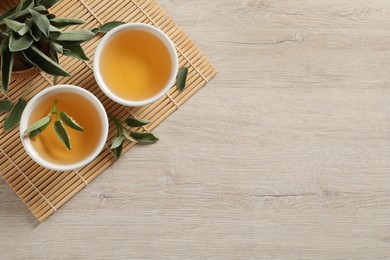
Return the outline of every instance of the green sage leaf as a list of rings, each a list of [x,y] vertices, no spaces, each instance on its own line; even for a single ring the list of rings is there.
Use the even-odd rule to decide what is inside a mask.
[[[3,55],[3,54],[7,49],[8,51],[9,40],[8,36],[7,38],[4,38],[1,44],[0,51],[1,55]]]
[[[95,34],[88,30],[82,29],[78,30],[77,30],[66,32],[61,33],[63,34],[58,35],[54,35],[50,38],[57,40],[58,41],[71,42],[75,42],[86,41],[92,39],[95,35]]]
[[[7,48],[3,53],[1,57],[1,64],[2,76],[1,85],[2,91],[4,94],[7,93],[10,81],[12,69],[14,61],[14,53],[11,53]]]
[[[71,117],[65,113],[63,112],[60,113],[60,118],[64,124],[75,130],[79,131],[83,131],[83,127],[82,127]]]
[[[79,59],[89,61],[89,59],[83,50],[81,46],[82,45],[74,45],[72,46],[64,46],[65,49],[63,55],[68,56]]]
[[[85,22],[84,20],[73,18],[55,18],[50,20],[52,25],[58,28],[61,28],[69,26],[74,25],[84,24]]]
[[[29,133],[38,129],[42,127],[51,122],[51,116],[49,115],[47,116],[46,116],[36,122],[26,129],[25,133]]]
[[[12,102],[11,102],[7,100],[1,100],[0,103],[0,114],[5,113],[11,111],[13,105]]]
[[[53,49],[58,52],[60,53],[64,53],[64,51],[63,46],[53,41],[50,42],[52,43],[50,43]]]
[[[34,22],[43,34],[47,37],[49,37],[50,22],[48,18],[44,15],[32,9],[29,9],[30,12],[34,20]]]
[[[62,34],[62,31],[56,27],[52,25],[50,25],[49,29],[50,33],[53,33]]]
[[[119,136],[123,135],[123,127],[120,121],[114,117],[113,116],[109,116],[110,120],[112,120],[116,127],[118,133],[118,137]]]
[[[151,133],[145,133],[135,132],[131,132],[130,135],[131,137],[135,138],[138,142],[143,143],[156,143],[159,139]]]
[[[10,113],[6,119],[4,123],[4,129],[7,131],[11,130],[16,127],[19,123],[23,112],[27,104],[27,101],[21,98],[20,98],[17,102],[12,108],[11,112]]]
[[[125,132],[123,133],[126,139],[132,142],[137,143],[139,142],[134,138],[129,135]]]
[[[180,92],[181,92],[185,89],[186,85],[187,78],[188,72],[188,68],[185,66],[184,66],[179,69],[177,77],[177,87]]]
[[[56,133],[58,137],[64,144],[67,148],[69,150],[71,150],[70,138],[68,134],[61,121],[56,121],[53,126]]]
[[[46,15],[49,20],[51,20],[57,17],[55,16],[57,15],[53,14],[50,13]]]
[[[33,37],[34,41],[38,42],[40,39],[42,35],[42,33],[39,29],[39,28],[34,25],[33,25],[30,30],[30,35]]]
[[[123,142],[121,145],[114,149],[113,150],[115,160],[118,160],[120,157],[122,152],[123,144]]]
[[[139,127],[149,124],[150,122],[149,120],[141,119],[131,118],[129,118],[125,120],[126,124],[130,127]]]
[[[33,138],[35,137],[44,131],[49,125],[51,121],[51,120],[44,125],[37,129],[30,132],[29,137],[29,138]]]
[[[122,145],[124,138],[123,136],[119,136],[115,138],[112,142],[111,149],[113,149],[117,148]]]
[[[25,22],[24,26],[23,27],[23,28],[18,31],[19,35],[22,36],[26,34],[31,28],[33,24],[33,20],[31,19],[27,19]]]
[[[57,3],[61,1],[62,0],[42,0],[38,1],[38,4],[42,5],[46,8],[48,9],[55,5]]]
[[[36,47],[33,44],[29,49],[22,51],[23,54],[26,59],[34,65],[36,66],[45,72],[52,75],[65,76],[70,76],[60,65],[47,56],[41,51]]]
[[[32,44],[34,40],[33,39],[30,35],[19,36],[18,34],[14,33],[12,33],[9,43],[9,50],[12,52],[16,52],[28,49]]]
[[[12,31],[17,32],[24,28],[26,25],[25,23],[21,23],[17,21],[11,20],[6,18],[5,17],[4,22]]]
[[[34,8],[35,2],[34,4],[34,0],[25,0],[17,7],[15,13],[13,15],[9,16],[10,18],[15,19],[19,18],[29,13],[29,9],[32,8]]]
[[[40,5],[36,6],[32,9],[38,12],[40,12],[47,11],[47,10],[44,6]]]
[[[96,34],[97,33],[106,33],[118,26],[125,24],[125,22],[119,21],[110,21],[112,22],[108,22],[102,25],[101,27],[93,29],[92,32]]]

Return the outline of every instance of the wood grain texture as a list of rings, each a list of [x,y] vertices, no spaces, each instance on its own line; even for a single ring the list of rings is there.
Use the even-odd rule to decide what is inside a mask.
[[[38,225],[16,196],[2,181],[0,185],[0,258],[9,259],[311,259],[389,259],[390,249],[390,38],[390,2],[382,0],[367,1],[332,0],[328,1],[306,0],[240,0],[208,1],[160,0],[161,4],[195,41],[220,71],[216,78],[154,131],[162,139],[157,145],[136,147],[44,223]]]

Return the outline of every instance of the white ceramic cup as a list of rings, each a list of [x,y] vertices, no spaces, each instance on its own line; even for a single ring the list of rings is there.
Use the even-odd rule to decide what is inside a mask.
[[[97,82],[101,89],[109,98],[118,103],[127,106],[133,106],[133,107],[146,105],[154,102],[160,98],[168,92],[171,87],[175,84],[178,68],[178,58],[175,46],[166,34],[159,29],[155,27],[146,24],[140,23],[130,23],[119,26],[112,30],[103,37],[97,47],[95,52],[93,65],[94,69],[94,75]],[[170,54],[172,67],[170,76],[167,84],[163,87],[161,91],[154,96],[144,100],[131,100],[120,97],[111,91],[109,87],[106,85],[100,72],[100,61],[101,55],[108,41],[114,36],[119,33],[128,30],[141,30],[152,34],[156,36],[165,46]]]
[[[107,114],[103,106],[97,98],[90,92],[80,87],[71,85],[56,85],[58,86],[49,87],[40,92],[29,101],[22,115],[20,123],[20,134],[23,145],[28,155],[36,162],[45,168],[57,171],[68,171],[77,169],[82,167],[93,161],[100,153],[104,147],[108,136],[109,126]],[[89,156],[75,163],[69,164],[59,164],[51,162],[43,158],[39,154],[34,148],[29,138],[25,132],[29,125],[29,119],[33,110],[41,99],[49,95],[52,95],[56,93],[74,93],[83,97],[89,101],[96,109],[100,117],[102,130],[101,137],[99,143]]]

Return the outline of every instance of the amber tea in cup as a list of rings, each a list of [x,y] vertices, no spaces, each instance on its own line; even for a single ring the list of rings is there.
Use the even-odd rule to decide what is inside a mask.
[[[144,24],[139,24],[127,24],[117,27],[106,35],[99,44],[95,54],[94,67],[95,76],[100,87],[111,99],[125,105],[134,106],[142,105],[153,102],[166,93],[174,83],[178,66],[176,50],[173,44],[165,34],[157,28]]]

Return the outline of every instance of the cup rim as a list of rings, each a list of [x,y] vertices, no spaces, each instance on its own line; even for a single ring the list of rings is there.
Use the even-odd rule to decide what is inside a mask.
[[[63,84],[59,85],[51,86],[43,90],[33,97],[28,103],[21,117],[19,131],[20,137],[24,148],[28,155],[38,164],[48,169],[56,171],[69,171],[81,168],[94,160],[100,153],[103,149],[108,138],[109,126],[107,114],[101,102],[92,93],[85,89],[78,86]],[[28,121],[34,108],[41,99],[46,96],[58,92],[69,92],[78,94],[89,100],[94,105],[98,112],[102,123],[102,135],[99,143],[92,153],[87,157],[75,163],[69,164],[58,164],[49,161],[40,156],[33,146],[28,136],[24,133],[28,126]]]
[[[179,66],[178,61],[178,57],[175,46],[171,40],[164,32],[157,28],[153,26],[147,24],[141,23],[127,23],[117,27],[113,29],[104,36],[100,41],[97,47],[94,55],[93,68],[94,75],[97,82],[100,88],[109,98],[118,103],[123,105],[128,106],[136,107],[146,105],[152,103],[156,101],[166,94],[175,83],[178,69]],[[100,67],[99,65],[101,57],[102,52],[107,43],[113,36],[122,31],[129,30],[137,30],[135,29],[145,31],[151,33],[160,39],[164,44],[168,50],[171,57],[172,63],[172,70],[168,82],[164,88],[154,96],[147,99],[141,100],[130,100],[122,98],[118,96],[109,89],[107,85],[106,85],[100,72]]]

